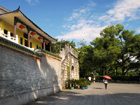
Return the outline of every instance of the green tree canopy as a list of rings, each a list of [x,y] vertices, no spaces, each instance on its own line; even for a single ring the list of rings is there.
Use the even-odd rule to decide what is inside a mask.
[[[81,49],[80,47],[78,51],[79,52],[78,56],[79,64],[80,68],[79,66],[80,70],[80,76],[83,77],[90,75],[91,75],[91,72],[94,71],[93,58],[92,60],[93,52],[93,47],[90,45],[88,45],[88,46],[82,43]]]
[[[117,75],[118,73],[121,75],[125,75],[129,72],[133,71],[134,72],[138,72],[139,74],[140,64],[140,34],[135,34],[135,32],[134,31],[124,30],[124,26],[120,25],[122,24],[119,24],[115,25],[109,26],[102,30],[100,34],[101,36],[102,37],[98,37],[91,42],[91,45],[82,45],[82,46],[79,50],[79,55],[80,69],[81,75],[88,74],[89,72],[96,71],[100,74],[102,75],[104,74],[113,73]]]
[[[122,71],[122,75],[125,75],[129,70],[133,70],[137,68],[139,68],[138,58],[139,48],[140,35],[134,35],[134,31],[124,30],[124,28],[122,25],[118,24],[115,26],[113,25],[106,28],[100,33],[101,37],[99,38],[97,38],[90,43],[94,46],[94,55],[93,60],[94,58],[97,62],[97,66],[100,62],[100,67],[102,67],[106,70],[106,74],[114,64],[115,67],[116,66],[118,66],[114,68],[120,67]]]
[[[76,46],[74,41],[68,41],[62,40],[55,43],[52,43],[52,52],[55,53],[59,53],[60,51],[61,49],[62,51],[62,48],[66,47],[64,46],[68,44],[70,46],[76,50],[75,46],[76,48]]]

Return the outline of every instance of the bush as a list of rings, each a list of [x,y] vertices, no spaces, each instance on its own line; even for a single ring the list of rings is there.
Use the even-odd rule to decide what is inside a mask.
[[[78,80],[75,79],[67,80],[68,86],[69,88],[73,87],[78,88],[79,86],[84,87],[88,86],[88,84],[89,84],[93,81],[88,81],[90,80],[83,78],[81,78]]]
[[[81,86],[79,87],[86,87],[87,85],[86,81],[80,81],[79,85]]]
[[[140,76],[111,76],[113,81],[116,82],[116,81],[127,82],[139,82],[140,80]]]
[[[70,88],[71,87],[77,87],[79,84],[79,80],[73,79],[67,81]]]
[[[88,79],[80,78],[79,83],[80,86],[83,87],[88,86],[86,85],[90,84],[90,81],[86,80]]]
[[[140,82],[140,76],[115,76],[114,75],[110,76],[112,79],[112,81],[117,82]],[[102,81],[103,79],[103,77],[101,76],[97,76],[96,79],[98,81]]]

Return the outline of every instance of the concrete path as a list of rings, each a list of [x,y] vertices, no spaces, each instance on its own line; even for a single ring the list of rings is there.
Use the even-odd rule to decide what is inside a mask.
[[[34,102],[27,104],[25,105],[140,105],[140,84],[127,84],[109,83],[108,85],[108,89],[106,90],[104,89],[104,85],[103,83],[99,83],[95,82],[97,83],[91,85],[88,89],[84,90],[78,89],[70,90],[66,90],[62,92],[58,93],[54,95],[48,96],[40,99]]]

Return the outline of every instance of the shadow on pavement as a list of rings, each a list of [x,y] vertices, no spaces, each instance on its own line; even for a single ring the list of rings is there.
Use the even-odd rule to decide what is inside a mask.
[[[47,96],[43,98],[41,98],[39,99],[34,102],[32,102],[25,105],[140,105],[139,102],[140,104],[140,94],[134,93],[122,93],[110,94],[96,95],[98,94],[94,95],[86,95],[75,92],[69,91],[63,91],[65,92],[61,92],[54,95]],[[97,87],[94,89],[101,89],[103,88],[99,88]],[[85,91],[84,89],[83,91]]]
[[[95,87],[92,89],[102,89],[104,88]]]

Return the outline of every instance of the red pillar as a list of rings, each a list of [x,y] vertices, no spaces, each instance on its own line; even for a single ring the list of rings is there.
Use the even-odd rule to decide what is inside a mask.
[[[14,37],[16,37],[16,28],[17,20],[15,16],[14,21]]]
[[[43,41],[43,48],[45,51],[45,41]]]
[[[16,37],[16,23],[14,26],[14,37]]]
[[[28,31],[28,46],[30,49],[30,33],[29,32],[31,31]]]

